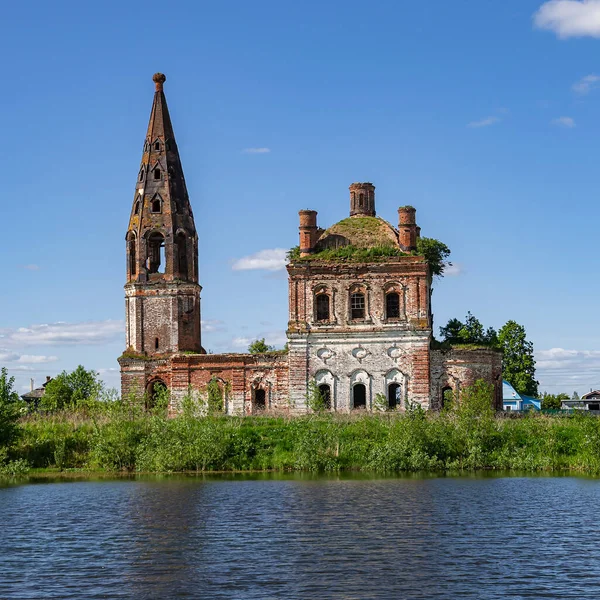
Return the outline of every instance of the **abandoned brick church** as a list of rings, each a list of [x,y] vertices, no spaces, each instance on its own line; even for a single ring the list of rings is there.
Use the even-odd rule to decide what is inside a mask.
[[[126,238],[127,267],[126,288],[126,352],[119,358],[123,395],[133,392],[152,394],[158,386],[166,386],[171,392],[171,412],[178,412],[182,398],[191,390],[202,392],[212,380],[222,389],[223,409],[227,414],[248,414],[275,409],[306,413],[309,388],[318,389],[330,411],[373,410],[383,397],[391,409],[404,410],[407,400],[432,409],[440,409],[447,389],[460,396],[461,388],[481,378],[494,384],[496,409],[502,409],[501,354],[491,349],[432,349],[431,273],[425,259],[415,253],[420,232],[413,207],[400,207],[397,227],[376,216],[374,186],[370,183],[355,183],[350,186],[350,216],[325,230],[318,227],[316,211],[300,210],[299,249],[288,265],[289,294],[288,353],[207,355],[201,344],[200,286],[198,272],[198,238],[174,133],[163,89],[166,76],[156,73],[153,78],[156,88]]]

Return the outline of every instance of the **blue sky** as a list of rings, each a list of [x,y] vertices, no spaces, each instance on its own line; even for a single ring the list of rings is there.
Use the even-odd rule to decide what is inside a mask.
[[[153,93],[152,74],[158,70],[168,75],[165,88],[199,233],[205,347],[213,351],[242,350],[257,336],[282,346],[287,322],[287,283],[280,250],[297,244],[297,210],[308,207],[319,211],[319,225],[329,225],[348,214],[348,185],[354,181],[371,181],[377,186],[377,213],[395,224],[398,205],[415,204],[423,235],[444,240],[453,251],[454,274],[436,283],[433,298],[436,327],[471,310],[485,325],[499,327],[510,318],[523,324],[535,345],[542,390],[580,392],[600,387],[600,344],[598,254],[600,127],[600,0],[406,1],[239,2],[11,3],[3,8],[1,108],[3,116],[3,243],[4,285],[0,287],[0,361],[17,377],[18,389],[80,363],[100,371],[109,385],[118,386],[117,359],[124,346],[125,235]]]

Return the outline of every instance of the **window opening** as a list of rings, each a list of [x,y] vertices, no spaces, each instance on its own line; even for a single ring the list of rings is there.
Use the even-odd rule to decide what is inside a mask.
[[[321,396],[323,400],[324,407],[327,411],[331,409],[331,389],[330,385],[326,384],[321,384],[318,388]]]
[[[161,178],[161,173],[159,168],[155,168],[153,172],[154,174],[154,180],[160,180]]]
[[[396,383],[391,383],[388,387],[388,408],[391,410],[395,410],[401,404],[400,399],[401,401],[400,393],[401,395],[401,386]]]
[[[135,239],[129,240],[129,259],[130,275],[135,275],[137,270],[136,259],[136,248]]]
[[[144,172],[143,167],[140,171],[139,176],[139,181],[142,182],[144,178]]]
[[[155,350],[158,350],[159,348],[159,338],[157,338],[159,337],[155,338]]]
[[[178,271],[181,278],[187,279],[188,275],[188,269],[187,250],[186,239],[184,234],[181,233],[177,235],[178,266]]]
[[[366,409],[366,387],[363,383],[358,383],[353,386],[353,409]]]
[[[442,389],[442,408],[447,408],[453,403],[454,399],[454,392],[450,386],[447,386]]]
[[[256,410],[266,410],[266,394],[265,390],[261,389],[255,389],[255,400],[254,404]]]
[[[148,262],[147,266],[149,273],[159,273],[164,272],[165,259],[164,246],[164,238],[162,234],[158,233],[152,233],[148,240]]]
[[[328,321],[330,312],[329,307],[329,297],[326,293],[322,293],[317,295],[316,299],[316,303],[317,321]]]
[[[160,150],[160,142],[158,141],[156,141],[154,145],[154,149],[158,151]]]
[[[139,214],[140,208],[140,201],[137,201],[135,205],[134,214]]]
[[[364,201],[364,195],[362,192],[359,196],[359,207],[363,207]]]
[[[387,319],[395,319],[400,317],[400,298],[398,293],[394,292],[391,292],[386,295],[386,315]]]
[[[353,293],[351,296],[351,319],[355,320],[358,319],[364,319],[365,315],[365,297],[363,293]]]
[[[156,198],[152,201],[151,213],[160,213],[161,211],[161,203],[160,199]]]

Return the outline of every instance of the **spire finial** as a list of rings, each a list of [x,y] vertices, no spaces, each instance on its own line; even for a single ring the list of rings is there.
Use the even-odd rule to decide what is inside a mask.
[[[155,73],[152,78],[155,83],[156,91],[162,91],[163,89],[163,85],[166,80],[166,76],[164,74],[160,73]]]

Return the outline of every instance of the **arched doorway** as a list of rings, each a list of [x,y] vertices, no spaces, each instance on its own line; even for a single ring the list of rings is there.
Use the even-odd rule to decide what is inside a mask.
[[[327,410],[331,410],[331,389],[330,385],[326,384],[322,384],[318,386],[321,397],[323,401],[324,407]]]
[[[451,386],[445,386],[441,391],[441,407],[446,408],[450,407],[454,401],[454,392]]]
[[[253,407],[255,412],[265,411],[266,407],[266,391],[263,389],[254,389],[254,403]]]
[[[356,383],[352,389],[352,405],[354,409],[366,409],[366,386],[361,383]]]
[[[167,393],[167,388],[163,381],[159,379],[155,379],[147,384],[145,398],[145,409],[150,410],[156,407],[157,401]]]
[[[401,388],[400,384],[396,383],[391,383],[388,387],[388,407],[390,410],[394,410],[398,408],[401,404]]]

